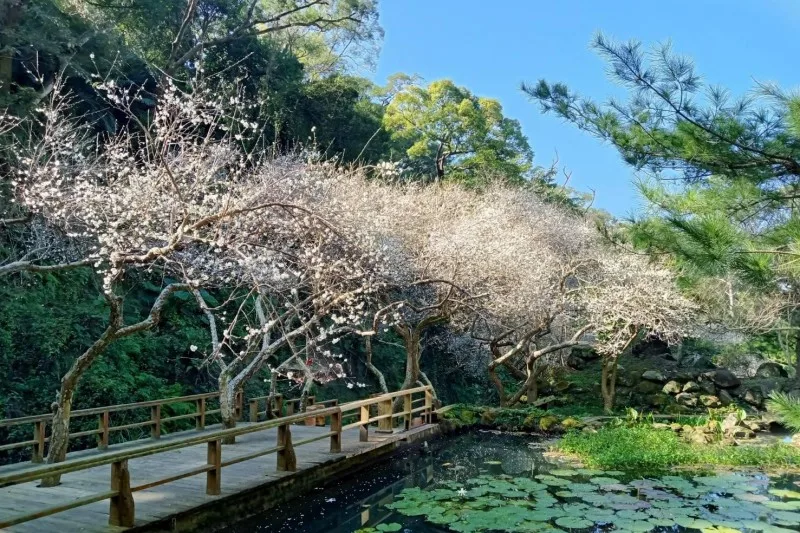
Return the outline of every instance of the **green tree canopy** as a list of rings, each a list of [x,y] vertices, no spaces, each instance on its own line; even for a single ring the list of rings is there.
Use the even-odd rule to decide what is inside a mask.
[[[505,117],[500,104],[497,100],[475,96],[465,88],[457,86],[449,80],[438,80],[425,87],[410,83],[394,95],[384,114],[384,126],[400,142],[407,143],[406,153],[412,166],[433,174],[436,180],[451,179],[475,185],[493,175],[500,175],[512,182],[523,182],[531,174],[533,153],[518,121]]]
[[[540,103],[544,112],[553,113],[615,146],[626,161],[646,176],[637,185],[648,203],[647,211],[631,225],[633,242],[651,253],[671,253],[692,288],[715,286],[732,313],[735,293],[739,293],[753,311],[761,311],[752,299],[771,295],[784,303],[775,307],[774,319],[787,318],[799,326],[800,262],[800,99],[768,84],[759,84],[749,94],[735,100],[725,89],[704,82],[689,59],[675,55],[667,44],[646,52],[638,42],[615,43],[598,34],[593,46],[608,62],[612,78],[631,91],[627,101],[611,100],[604,104],[579,96],[563,84],[540,81],[534,85],[523,85],[523,90]]]

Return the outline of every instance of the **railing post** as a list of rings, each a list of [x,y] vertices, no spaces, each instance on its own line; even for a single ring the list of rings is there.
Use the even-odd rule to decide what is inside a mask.
[[[277,453],[277,471],[296,471],[296,456],[292,444],[291,425],[287,423],[278,426],[278,434],[277,443],[281,448]]]
[[[201,430],[205,428],[206,401],[205,397],[200,399],[196,400],[196,429]]]
[[[330,416],[331,424],[331,430],[330,453],[340,453],[342,445],[342,414],[341,409],[339,409]]]
[[[432,423],[433,395],[430,389],[426,387],[425,394],[425,409],[424,413],[425,413],[424,421],[427,425]]]
[[[44,456],[45,435],[46,427],[46,421],[42,420],[34,422],[33,437],[34,442],[32,446],[32,457],[31,461],[34,463],[42,463]]]
[[[377,432],[386,433],[393,433],[394,421],[392,417],[387,415],[393,415],[393,404],[391,398],[387,400],[381,400],[378,404],[378,416],[387,416],[387,418],[383,418],[378,421],[378,427]]]
[[[206,493],[209,495],[219,495],[221,491],[221,455],[222,445],[221,440],[208,441],[207,454],[207,464],[211,467],[207,472]]]
[[[251,399],[249,402],[249,422],[258,422],[258,400]],[[268,397],[267,404],[271,403],[270,402]],[[267,405],[267,411],[269,411],[269,405]]]
[[[360,420],[361,424],[359,427],[359,440],[362,442],[368,442],[369,438],[368,428],[370,416],[370,410],[369,406],[361,406],[360,411]]]
[[[151,407],[151,438],[156,439],[160,438],[161,432],[161,405],[159,404]]]
[[[105,410],[100,414],[98,427],[99,431],[98,436],[98,444],[97,446],[99,450],[107,450],[109,443],[109,411]]]
[[[405,430],[407,431],[411,429],[412,421],[412,411],[413,407],[412,396],[411,394],[404,394],[404,420]]]
[[[109,525],[113,526],[128,527],[133,527],[135,519],[134,515],[135,509],[134,500],[130,488],[130,477],[127,460],[122,460],[111,464],[111,490],[116,491],[116,495],[111,497],[109,511]]]
[[[279,418],[283,416],[283,407],[284,401],[282,395],[276,395],[274,400],[275,402],[275,414],[272,416]]]
[[[293,415],[295,411],[295,407],[294,407],[297,402],[293,400],[289,400],[287,403],[287,416]]]

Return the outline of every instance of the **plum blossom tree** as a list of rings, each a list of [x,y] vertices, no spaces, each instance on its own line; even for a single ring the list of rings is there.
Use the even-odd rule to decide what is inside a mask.
[[[488,371],[503,404],[513,405],[526,395],[529,400],[536,397],[536,379],[548,360],[577,345],[592,346],[604,355],[603,386],[604,403],[609,410],[613,402],[617,358],[639,334],[658,336],[668,341],[676,340],[685,332],[695,307],[678,292],[670,271],[639,256],[629,255],[607,246],[591,223],[556,205],[545,203],[530,189],[508,187],[498,183],[464,203],[470,205],[436,242],[439,246],[436,253],[459,265],[460,282],[474,293],[484,295],[472,315],[471,334],[482,341],[491,354]],[[508,398],[496,371],[502,364],[523,384]]]
[[[297,202],[315,190],[308,186],[326,177],[314,167],[263,160],[243,149],[244,140],[257,126],[239,117],[237,97],[228,98],[198,84],[190,94],[170,85],[161,96],[158,108],[146,124],[130,111],[138,95],[106,85],[109,102],[127,115],[132,126],[102,141],[68,114],[69,102],[54,91],[49,105],[41,108],[40,134],[18,145],[10,198],[21,215],[14,220],[28,226],[27,247],[0,263],[0,275],[91,266],[102,278],[103,294],[110,309],[109,323],[101,336],[78,357],[64,376],[54,407],[53,426],[47,462],[62,461],[66,455],[72,401],[80,378],[113,341],[155,327],[169,297],[180,291],[192,293],[210,322],[211,349],[207,359],[218,367],[224,424],[232,425],[231,393],[280,348],[304,336],[306,353],[337,335],[364,305],[360,300],[371,294],[374,268],[380,260],[364,252],[358,240],[344,237],[335,227]],[[147,318],[133,324],[125,324],[120,284],[135,271],[162,276],[164,283]],[[234,319],[218,330],[215,309],[207,305],[202,289],[222,289],[231,296],[221,307],[236,307]],[[323,374],[344,375],[331,363]],[[55,478],[44,480],[46,484],[59,483]]]

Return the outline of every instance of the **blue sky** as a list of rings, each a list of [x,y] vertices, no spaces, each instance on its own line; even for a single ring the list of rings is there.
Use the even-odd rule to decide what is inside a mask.
[[[728,87],[737,95],[751,88],[753,80],[776,82],[788,90],[799,86],[797,60],[800,55],[800,0],[664,0],[562,0],[558,2],[526,0],[381,0],[380,11],[385,37],[374,80],[382,84],[388,75],[396,72],[417,73],[428,82],[445,77],[469,88],[474,94],[500,99],[507,116],[518,119],[536,154],[536,163],[547,166],[558,152],[560,163],[572,172],[571,185],[581,190],[595,189],[595,205],[621,217],[636,211],[641,203],[633,185],[634,172],[621,161],[616,150],[552,116],[540,114],[537,104],[530,102],[519,90],[521,81],[562,81],[583,94],[601,100],[619,92],[605,75],[605,63],[588,47],[593,34],[599,30],[616,39],[638,39],[649,45],[671,39],[675,51],[692,57],[705,80]]]

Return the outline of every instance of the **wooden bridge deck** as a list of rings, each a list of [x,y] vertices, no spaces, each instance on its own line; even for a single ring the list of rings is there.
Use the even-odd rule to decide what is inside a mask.
[[[386,446],[428,427],[427,425],[414,430],[392,434],[369,434],[369,442],[360,442],[358,428],[342,431],[342,453],[331,453],[329,439],[324,439],[296,447],[297,468],[295,472],[276,471],[274,454],[240,462],[222,469],[221,495],[211,496],[206,494],[206,475],[197,475],[134,493],[135,508],[135,527],[143,526],[198,507],[223,497],[242,492],[288,476],[293,476],[322,464],[362,454]],[[37,482],[23,483],[0,488],[0,521],[48,507],[52,507],[109,490],[109,466],[104,465],[63,475],[60,487],[40,488]],[[127,529],[108,525],[109,501],[104,500],[6,528],[1,531],[22,532],[113,532]],[[207,464],[207,445],[201,444],[162,453],[131,459],[129,465],[132,486],[166,478]],[[222,462],[277,445],[277,428],[271,428],[238,436],[235,444],[222,446]],[[331,431],[329,427],[313,427],[294,425],[291,430],[294,441],[309,438]],[[139,441],[114,446],[108,451],[88,450],[69,454],[68,458],[95,456],[145,445]],[[0,466],[0,475],[10,473],[27,465]],[[163,442],[182,438],[186,431],[162,437]],[[218,426],[208,428],[195,434],[219,430]]]

